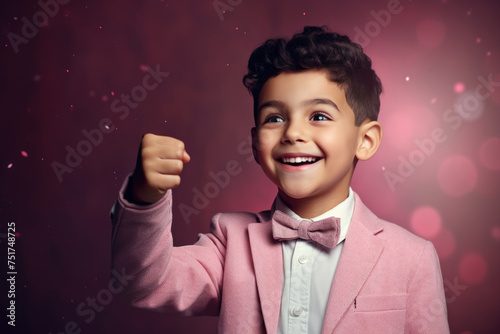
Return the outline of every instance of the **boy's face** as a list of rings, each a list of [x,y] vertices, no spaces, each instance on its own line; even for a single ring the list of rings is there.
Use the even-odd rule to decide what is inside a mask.
[[[326,71],[310,70],[296,73],[285,72],[267,80],[259,95],[259,113],[256,126],[252,131],[254,142],[254,156],[269,179],[278,186],[280,197],[297,213],[304,210],[299,205],[315,205],[321,213],[329,209],[347,198],[351,178],[354,168],[354,160],[364,139],[363,126],[366,122],[359,127],[355,126],[355,115],[346,100],[344,91],[335,83],[328,80]]]

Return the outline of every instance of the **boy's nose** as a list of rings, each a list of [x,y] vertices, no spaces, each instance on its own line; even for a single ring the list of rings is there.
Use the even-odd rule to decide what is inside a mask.
[[[306,142],[307,140],[307,135],[304,126],[297,121],[290,121],[288,125],[286,127],[284,131],[282,139],[282,143],[293,144],[297,142]]]

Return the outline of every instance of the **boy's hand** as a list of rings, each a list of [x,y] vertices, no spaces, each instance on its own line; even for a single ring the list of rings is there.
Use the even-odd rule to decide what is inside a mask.
[[[131,200],[136,203],[154,203],[161,199],[168,190],[176,187],[181,183],[180,174],[183,169],[184,163],[190,162],[190,157],[186,151],[183,142],[175,138],[150,134],[145,134],[142,139],[133,176]]]

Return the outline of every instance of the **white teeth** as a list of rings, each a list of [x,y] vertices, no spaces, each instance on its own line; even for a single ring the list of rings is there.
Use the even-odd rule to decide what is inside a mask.
[[[317,158],[313,157],[285,157],[280,159],[284,162],[282,163],[290,163],[295,164],[304,163],[309,162],[307,163],[312,163],[317,161]]]

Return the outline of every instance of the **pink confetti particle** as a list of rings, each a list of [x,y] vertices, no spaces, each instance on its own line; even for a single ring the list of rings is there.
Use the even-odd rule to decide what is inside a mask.
[[[13,164],[11,163],[9,163],[7,167],[8,169],[12,168]]]
[[[141,71],[146,72],[147,70],[147,66],[143,64],[142,63],[139,67]]]
[[[226,66],[229,66],[229,63],[227,63]]]
[[[100,31],[102,28],[102,26],[99,26]]]
[[[408,81],[410,80],[410,77],[408,76],[406,76],[405,80]]]
[[[301,14],[304,16],[307,14],[304,12]]]
[[[381,168],[384,172],[386,169],[383,165]]]
[[[66,69],[66,72],[69,73],[69,69]]]
[[[236,27],[235,29],[238,30],[240,28]]]
[[[114,96],[115,95],[114,91],[111,91],[111,95]]]
[[[28,153],[26,151],[22,150],[21,153],[22,156],[24,157],[28,157]]]

